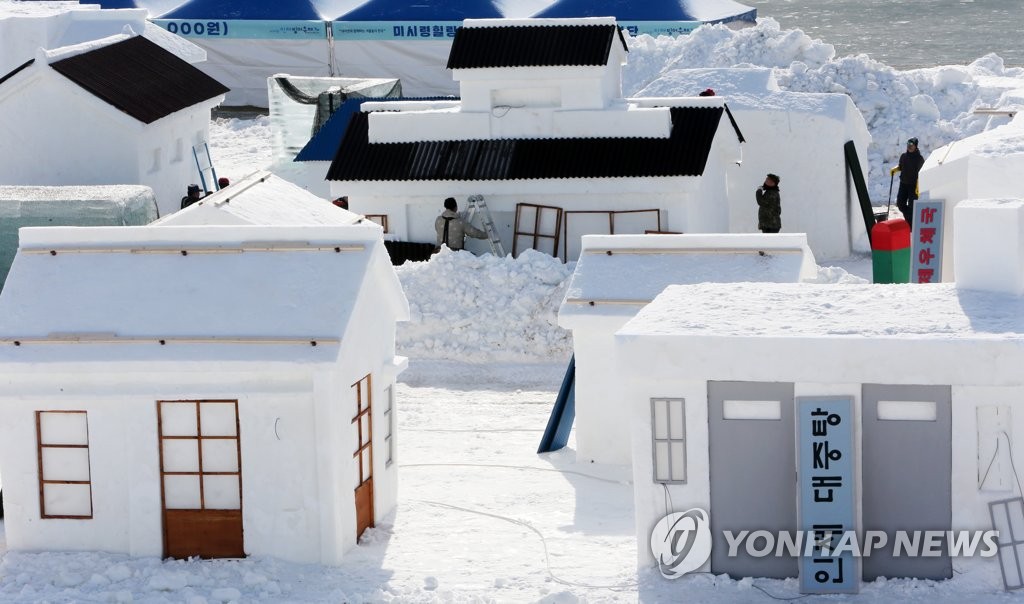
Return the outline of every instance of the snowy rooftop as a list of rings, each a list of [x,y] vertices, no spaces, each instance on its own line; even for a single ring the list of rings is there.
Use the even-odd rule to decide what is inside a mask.
[[[86,9],[91,10],[100,10],[100,4],[80,4],[76,1],[32,1],[0,0],[0,19],[16,16],[44,17],[63,13],[72,10]]]
[[[339,339],[344,332],[363,280],[373,264],[387,263],[386,279],[392,277],[398,315],[405,302],[392,271],[378,230],[359,227],[319,227],[206,226],[200,227],[62,227],[21,229],[21,245],[0,301],[0,338],[30,340],[166,338],[171,339],[279,339],[288,340]]]
[[[936,163],[940,164],[971,156],[994,157],[1000,157],[1024,154],[1024,115],[1018,113],[1010,123],[994,129],[985,131],[953,142],[938,149],[928,157],[929,164]]]
[[[623,335],[808,338],[829,337],[849,337],[875,339],[928,339],[932,340],[1001,339],[1024,340],[1024,298],[1005,294],[957,289],[953,284],[911,285],[853,284],[849,285],[739,283],[670,286],[619,332]]]
[[[568,288],[560,314],[633,313],[643,304],[650,302],[668,285],[708,282],[739,282],[744,281],[795,282],[816,276],[814,260],[803,234],[784,234],[768,236],[757,234],[687,235],[657,235],[585,236],[581,255]],[[758,251],[768,251],[762,256]]]
[[[166,216],[152,224],[181,226],[188,225],[215,224],[226,225],[235,224],[293,226],[308,225],[351,225],[361,223],[367,228],[380,229],[377,225],[364,219],[361,215],[342,209],[296,185],[266,171],[261,171],[250,175],[182,210]]]

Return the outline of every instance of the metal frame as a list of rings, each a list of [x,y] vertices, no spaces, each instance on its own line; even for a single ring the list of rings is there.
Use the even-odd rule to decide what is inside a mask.
[[[89,450],[88,419],[87,410],[40,410],[35,412],[35,417],[37,441],[37,453],[39,488],[40,518],[45,519],[93,519],[93,508],[91,484],[91,459]],[[87,468],[89,475],[88,481],[47,480],[44,475],[43,452],[45,448],[60,449],[85,449],[87,457]],[[89,515],[54,515],[46,513],[44,490],[46,484],[69,485],[89,485]],[[86,444],[75,444],[43,443],[41,427],[42,413],[55,414],[81,414],[85,416],[86,426]]]
[[[1000,532],[997,545],[1002,577],[1005,590],[1015,590],[1024,588],[1024,571],[1021,557],[1018,553],[1018,546],[1024,545],[1024,534],[1016,535],[1013,530],[1014,523],[1010,516],[1010,504],[1015,503],[1020,515],[1019,522],[1024,523],[1024,497],[1006,499],[989,502],[990,517],[994,528],[998,526],[996,522],[996,507],[1004,508],[1006,516],[1006,525],[1010,533],[1008,536]],[[1003,559],[1003,549],[1008,549],[1017,570],[1017,582],[1012,584],[1007,581],[1006,566]],[[1004,537],[1009,537],[1009,541],[1004,541]]]
[[[385,424],[385,435],[384,439],[385,455],[385,469],[393,463],[394,455],[393,439],[394,429],[394,390],[393,386],[388,386],[385,390],[385,402],[386,406],[383,413]]]
[[[517,203],[513,233],[512,250],[513,257],[518,257],[518,240],[520,236],[532,237],[531,249],[537,250],[538,238],[552,239],[552,256],[557,258],[560,240],[564,210],[560,207],[526,203]],[[542,214],[545,210],[555,211],[555,226],[553,235],[539,233]],[[533,208],[535,215],[533,231],[520,231],[520,225],[522,218],[522,210],[526,208]]]
[[[651,429],[652,451],[652,473],[654,484],[687,484],[686,452],[686,440],[685,399],[681,398],[651,398]],[[672,443],[682,443],[683,449],[682,471],[683,477],[680,481],[671,479],[673,467]],[[658,478],[657,444],[664,443],[668,448],[668,480],[662,480]],[[683,434],[681,438],[672,438],[671,434],[672,412],[672,403],[676,401],[680,403],[682,418],[682,428]],[[666,438],[660,440],[656,435],[656,408],[659,403],[665,403],[666,431]]]
[[[568,256],[569,219],[572,214],[605,214],[608,216],[609,228],[608,234],[615,234],[615,215],[620,214],[624,214],[647,213],[654,212],[656,217],[657,226],[655,230],[660,231],[662,230],[660,214],[661,209],[654,208],[650,209],[622,210],[568,210],[564,212],[565,216],[564,223],[565,237],[563,241],[563,255],[566,260]]]

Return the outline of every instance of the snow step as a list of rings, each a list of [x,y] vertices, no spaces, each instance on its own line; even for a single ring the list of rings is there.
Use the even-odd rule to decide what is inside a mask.
[[[479,212],[481,217],[481,221],[483,228],[487,235],[491,250],[494,255],[498,257],[504,257],[506,254],[500,238],[497,233],[496,227],[493,218],[484,198],[480,195],[473,195],[468,198],[468,212],[466,218],[466,223],[471,223],[475,215]]]

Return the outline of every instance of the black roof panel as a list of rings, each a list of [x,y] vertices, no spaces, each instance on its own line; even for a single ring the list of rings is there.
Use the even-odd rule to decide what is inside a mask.
[[[625,50],[626,46],[620,30],[615,24],[567,25],[472,27],[460,27],[456,31],[447,65],[449,69],[523,67],[550,66],[601,66],[607,63],[611,48],[617,37]]]
[[[172,53],[141,36],[137,36],[51,63],[52,68],[94,95],[140,121],[148,124],[175,112],[228,92],[228,88]]]

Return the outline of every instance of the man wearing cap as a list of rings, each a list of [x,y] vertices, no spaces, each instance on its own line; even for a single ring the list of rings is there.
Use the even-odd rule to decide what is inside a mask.
[[[202,199],[202,193],[198,184],[190,184],[187,189],[187,195],[181,199],[181,210],[193,204]]]
[[[458,212],[458,207],[455,198],[450,197],[445,200],[443,213],[435,219],[436,243],[436,250],[440,250],[441,246],[445,245],[455,252],[463,249],[466,236],[481,239],[487,238],[486,232],[476,228],[466,222]]]
[[[907,141],[907,150],[900,156],[898,165],[890,170],[890,175],[900,172],[900,183],[897,195],[897,206],[910,226],[913,227],[913,203],[918,197],[918,179],[919,173],[925,161],[918,148],[918,140],[915,136]]]

